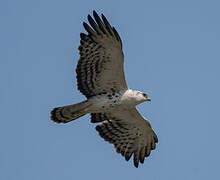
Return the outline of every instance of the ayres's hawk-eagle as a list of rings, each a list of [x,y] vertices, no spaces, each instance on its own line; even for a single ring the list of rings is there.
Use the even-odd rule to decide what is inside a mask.
[[[77,104],[54,108],[51,114],[51,120],[58,123],[66,123],[76,119],[88,113],[91,113],[91,123],[101,123],[95,127],[100,136],[110,143],[114,144],[117,152],[122,154],[128,162],[133,153],[133,158],[135,167],[138,167],[139,162],[144,163],[144,158],[150,155],[151,150],[155,149],[158,139],[151,127],[150,123],[140,114],[136,108],[137,105],[145,101],[151,101],[147,94],[139,91],[129,89],[126,83],[123,66],[124,62],[124,58],[122,48],[122,41],[117,31],[109,23],[103,14],[99,17],[95,11],[93,12],[94,20],[89,14],[88,17],[89,25],[84,22],[83,25],[88,34],[81,33],[80,36],[81,37],[79,49],[80,58],[76,69],[78,90],[86,96],[87,100]]]

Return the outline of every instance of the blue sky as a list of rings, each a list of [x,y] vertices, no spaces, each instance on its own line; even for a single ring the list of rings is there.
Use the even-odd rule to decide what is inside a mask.
[[[45,179],[49,180],[72,179],[101,179],[110,180],[114,179],[159,180],[168,180],[173,179],[184,180],[188,179],[198,180],[219,179],[220,149],[219,139],[220,115],[219,103],[220,99],[220,11],[219,12],[220,2],[216,0],[188,0],[180,1],[176,0],[138,1],[103,1],[99,0],[85,1],[65,0],[61,1],[53,0],[24,1],[6,0],[0,2],[0,19],[1,23],[0,34],[0,80],[1,84],[0,93],[1,118],[0,135],[0,179],[5,180],[21,179],[26,180],[34,180]],[[99,137],[89,119],[88,115],[68,124],[55,124],[49,120],[49,112],[54,107],[75,103],[85,99],[77,90],[76,84],[75,71],[76,64],[79,57],[77,48],[80,40],[79,33],[84,32],[82,23],[94,8],[99,13],[103,13],[117,30],[122,38],[125,57],[125,68],[126,78],[130,88],[140,90],[148,93],[152,99],[152,103],[139,104],[138,108],[150,121],[159,138],[157,148],[145,162],[145,164],[136,169],[131,162],[127,162],[117,153],[112,146]]]

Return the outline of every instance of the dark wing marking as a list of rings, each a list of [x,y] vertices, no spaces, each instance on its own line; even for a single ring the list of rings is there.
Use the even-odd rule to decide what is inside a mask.
[[[105,113],[91,113],[91,122],[94,123],[101,122],[107,120],[108,120],[107,114]]]
[[[123,62],[124,64],[124,58],[122,50],[122,44],[121,39],[115,28],[111,26],[103,14],[102,15],[102,21],[95,11],[93,13],[94,19],[88,14],[88,20],[91,26],[84,22],[83,25],[86,30],[88,34],[81,33],[80,36],[81,37],[79,49],[80,57],[76,70],[77,76],[77,81],[78,89],[88,98],[98,94],[104,91],[108,91],[112,88],[116,90],[127,89],[127,86],[124,75]]]
[[[98,131],[100,136],[110,143],[114,144],[115,148],[117,152],[124,156],[127,161],[131,158],[132,154],[133,154],[134,159],[133,159],[135,167],[138,167],[139,162],[144,163],[144,159],[150,155],[151,150],[156,149],[156,144],[158,140],[156,135],[152,129],[148,121],[142,117],[136,109],[129,111],[123,111],[119,113],[121,114],[115,113],[108,117],[107,121],[105,121],[101,124],[96,126],[96,130]]]

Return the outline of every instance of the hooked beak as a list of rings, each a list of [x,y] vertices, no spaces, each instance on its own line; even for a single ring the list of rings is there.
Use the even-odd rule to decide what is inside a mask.
[[[151,101],[151,98],[149,97],[148,96],[146,101]]]

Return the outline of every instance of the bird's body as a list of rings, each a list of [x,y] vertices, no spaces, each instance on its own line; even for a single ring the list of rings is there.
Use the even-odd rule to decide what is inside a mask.
[[[91,112],[89,113],[94,113],[107,112],[111,111],[115,109],[119,106],[121,106],[123,102],[122,99],[121,99],[124,93],[124,89],[123,91],[105,92],[99,95],[93,97],[88,100],[88,101],[92,103],[94,105],[91,108]]]
[[[114,90],[111,92],[107,92],[103,94],[95,96],[89,99],[88,102],[92,102],[90,103],[94,105],[90,107],[90,112],[88,113],[93,113],[98,112],[96,113],[114,111],[120,107],[120,109],[127,110],[134,108],[135,108],[135,106],[141,103],[146,100],[142,97],[143,96],[139,97],[138,93],[142,93],[140,92],[135,90],[127,89],[129,90],[114,91]]]
[[[51,120],[58,123],[66,123],[76,119],[86,114],[91,113],[91,123],[102,123],[96,126],[96,128],[100,136],[110,143],[114,144],[117,152],[122,154],[127,161],[134,153],[134,163],[135,167],[138,167],[139,162],[143,163],[145,157],[149,156],[151,151],[156,148],[156,144],[158,140],[156,135],[152,129],[150,123],[140,114],[136,108],[137,105],[145,101],[151,101],[147,94],[139,91],[129,89],[125,80],[123,67],[124,61],[124,56],[122,50],[122,42],[119,35],[113,26],[112,27],[102,13],[102,21],[94,10],[93,14],[95,19],[95,22],[89,14],[88,19],[92,28],[86,23],[83,24],[88,34],[80,33],[81,39],[79,48],[80,58],[76,69],[78,90],[79,89],[88,99],[77,104],[54,108],[51,114]]]

